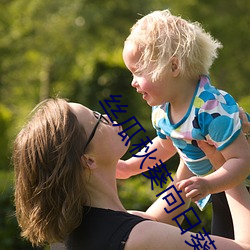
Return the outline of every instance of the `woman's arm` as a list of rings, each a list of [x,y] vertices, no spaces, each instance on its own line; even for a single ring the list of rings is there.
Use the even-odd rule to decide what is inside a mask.
[[[225,191],[229,205],[232,216],[234,228],[235,238],[235,240],[237,240],[250,245],[250,241],[249,226],[248,224],[250,219],[250,196],[248,191],[244,184],[242,184],[236,187]]]
[[[145,221],[136,225],[131,232],[127,242],[125,246],[125,250],[142,250],[146,249],[163,250],[191,250],[190,246],[185,241],[193,244],[191,234],[196,236],[196,233],[187,232],[181,235],[180,228],[162,223],[151,221]],[[209,247],[210,245],[210,249],[217,249],[250,250],[250,240],[248,227],[250,222],[250,197],[245,187],[241,185],[226,191],[229,205],[232,214],[235,232],[235,240],[228,239],[216,236],[210,235],[209,236],[216,248],[209,244],[209,238],[205,235],[203,236],[205,240],[200,242],[203,247],[206,240]]]

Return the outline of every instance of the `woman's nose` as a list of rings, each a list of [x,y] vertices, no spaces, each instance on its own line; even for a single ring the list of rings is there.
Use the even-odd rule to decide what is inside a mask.
[[[112,125],[113,123],[109,116],[107,114],[103,114],[104,117],[109,121],[109,125]]]

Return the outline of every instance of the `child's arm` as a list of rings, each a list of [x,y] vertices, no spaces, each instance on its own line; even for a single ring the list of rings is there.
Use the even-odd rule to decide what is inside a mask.
[[[142,157],[131,157],[130,159],[126,160],[120,160],[117,165],[116,178],[121,179],[125,179],[143,172],[149,170],[146,168],[151,167],[153,167],[161,158],[162,162],[164,162],[173,156],[176,152],[176,150],[172,143],[173,142],[169,139],[164,140],[159,137],[156,137],[152,140],[153,144],[148,144],[150,148],[149,148],[148,152],[150,152],[154,150],[154,149],[158,149],[151,155],[155,157],[156,157],[157,160],[146,159],[142,167],[142,169],[140,169],[140,165],[144,158]],[[145,148],[135,155],[145,155]]]
[[[225,163],[216,171],[211,174],[204,177],[193,177],[187,180],[181,181],[177,185],[180,189],[184,189],[187,197],[193,199],[191,200],[196,201],[204,197],[210,193],[215,193],[223,191],[231,188],[243,182],[247,177],[250,173],[250,149],[248,144],[243,133],[241,133],[235,140],[233,143],[220,152],[225,159]],[[222,159],[219,160],[222,161]]]

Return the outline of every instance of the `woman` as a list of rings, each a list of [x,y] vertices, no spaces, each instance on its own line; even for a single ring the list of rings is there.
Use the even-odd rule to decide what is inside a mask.
[[[190,241],[190,232],[180,235],[180,228],[154,221],[152,206],[150,213],[145,213],[145,218],[127,213],[118,196],[116,182],[116,166],[119,159],[123,156],[127,149],[117,133],[123,130],[118,126],[113,126],[106,117],[79,104],[69,103],[62,99],[50,99],[43,102],[36,108],[32,117],[25,127],[20,132],[15,140],[13,156],[15,172],[15,198],[17,219],[22,230],[22,236],[29,240],[33,245],[42,245],[57,242],[65,242],[66,249],[105,249],[112,250],[123,249],[127,250],[134,249],[179,249],[183,250],[191,248],[184,241]],[[235,241],[215,236],[210,236],[215,242],[217,249],[250,249],[249,233],[247,229],[250,222],[250,201],[246,190],[242,185],[227,191],[227,196],[233,217],[235,229]],[[166,203],[157,206],[157,210],[166,208]]]

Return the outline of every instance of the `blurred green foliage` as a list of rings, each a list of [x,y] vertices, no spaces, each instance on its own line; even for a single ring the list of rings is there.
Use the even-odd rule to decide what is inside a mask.
[[[124,66],[121,55],[124,40],[129,33],[129,29],[139,17],[157,9],[169,8],[174,14],[181,15],[185,18],[201,22],[206,30],[222,42],[224,46],[211,71],[211,78],[214,85],[231,93],[243,108],[250,112],[250,90],[248,80],[250,76],[249,66],[250,62],[249,52],[250,34],[248,26],[250,22],[250,6],[248,0],[207,1],[195,0],[178,1],[162,0],[143,0],[131,1],[97,0],[1,0],[0,5],[0,149],[0,170],[2,170],[0,177],[1,192],[0,203],[1,210],[0,239],[0,249],[29,249],[20,239],[16,223],[11,215],[14,211],[12,189],[12,181],[6,182],[8,171],[13,170],[10,162],[12,141],[30,110],[41,100],[48,97],[58,95],[83,104],[97,110],[102,111],[99,102],[112,95],[122,95],[122,104],[128,105],[127,114],[122,114],[121,120],[134,115],[147,131],[147,135],[152,139],[155,135],[150,120],[150,109],[137,93],[130,86],[131,76]],[[125,181],[119,181],[120,195],[125,206],[129,209],[146,209],[155,198],[155,194],[150,189],[150,181],[140,175]],[[199,215],[204,225],[208,228],[210,224],[211,208]],[[174,173],[178,161],[176,157],[168,164]],[[134,137],[132,142],[137,144],[140,138]],[[130,157],[128,153],[125,158]]]

